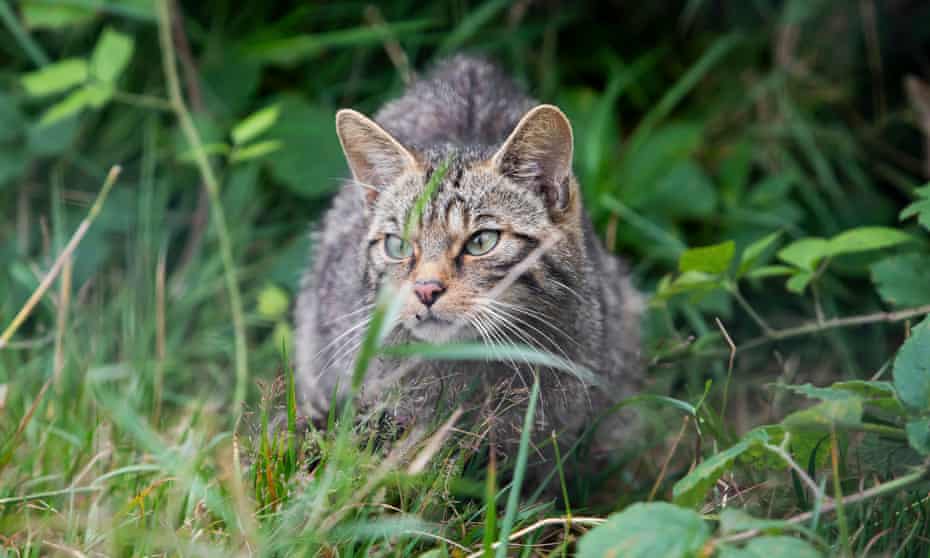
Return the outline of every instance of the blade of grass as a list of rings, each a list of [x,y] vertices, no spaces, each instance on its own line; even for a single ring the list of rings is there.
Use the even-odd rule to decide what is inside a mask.
[[[217,233],[234,330],[236,381],[233,401],[235,413],[238,414],[245,399],[249,379],[248,360],[244,315],[230,235],[220,195],[219,182],[208,159],[205,149],[182,96],[176,60],[176,54],[171,33],[171,21],[168,0],[159,0],[157,4],[158,8],[159,35],[164,72],[169,94],[170,101],[188,144],[191,146],[196,163],[211,200],[211,213]]]
[[[109,193],[116,181],[121,171],[120,166],[114,166],[110,170],[99,193],[85,218],[80,224],[63,250],[58,257],[45,277],[8,326],[0,336],[0,350],[4,347],[36,306],[71,256],[100,212]]]
[[[510,0],[489,0],[466,16],[446,38],[438,48],[439,54],[447,54],[458,49],[474,35],[480,28],[486,24],[507,6],[511,4]]]
[[[535,414],[539,393],[539,379],[537,372],[534,379],[529,401],[524,419],[514,473],[498,540],[499,544],[496,553],[496,558],[507,558],[507,545],[515,520],[519,503],[521,486],[525,475],[529,449],[530,436],[533,429]]]
[[[2,19],[4,24],[36,67],[41,67],[50,63],[50,59],[39,44],[34,41],[26,29],[22,26],[6,0],[0,0],[0,19]]]

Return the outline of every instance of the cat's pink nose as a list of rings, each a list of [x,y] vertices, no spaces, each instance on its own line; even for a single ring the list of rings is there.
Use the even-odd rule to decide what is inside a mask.
[[[445,286],[440,282],[436,280],[419,280],[414,283],[413,290],[420,302],[429,308],[433,305],[436,301],[446,290]]]

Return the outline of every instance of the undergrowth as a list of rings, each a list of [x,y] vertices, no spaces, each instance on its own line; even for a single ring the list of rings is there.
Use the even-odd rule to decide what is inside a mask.
[[[0,73],[0,552],[7,556],[294,555],[351,556],[925,556],[930,548],[930,322],[930,191],[922,142],[930,128],[930,88],[918,77],[928,9],[919,2],[664,2],[620,14],[599,3],[466,2],[318,3],[0,0],[4,61]],[[617,405],[638,414],[645,430],[602,471],[578,476],[569,464],[584,457],[584,447],[562,447],[545,481],[524,475],[535,454],[525,435],[519,453],[501,461],[455,436],[460,416],[438,417],[434,427],[404,434],[399,443],[379,438],[347,407],[314,428],[298,416],[289,357],[294,341],[288,312],[311,247],[307,232],[346,173],[331,119],[341,105],[373,111],[428,61],[462,49],[485,52],[502,63],[540,98],[563,107],[575,126],[576,168],[589,212],[609,248],[627,258],[651,305],[644,326],[650,382],[645,392]],[[490,356],[482,346],[408,347],[411,359]],[[573,364],[517,346],[504,355],[570,371]],[[381,350],[374,327],[357,369]],[[526,420],[531,421],[538,392],[533,388]]]

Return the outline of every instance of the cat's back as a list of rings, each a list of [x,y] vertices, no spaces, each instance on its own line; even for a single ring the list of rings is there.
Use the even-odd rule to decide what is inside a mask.
[[[514,81],[495,64],[482,58],[468,55],[458,55],[439,62],[422,78],[417,80],[408,88],[403,96],[386,104],[375,116],[375,120],[406,146],[424,148],[448,144],[459,146],[495,146],[502,143],[520,119],[536,102],[524,93]]]

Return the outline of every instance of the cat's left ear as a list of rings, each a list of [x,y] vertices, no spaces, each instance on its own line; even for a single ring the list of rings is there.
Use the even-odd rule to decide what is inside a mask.
[[[525,185],[543,196],[551,213],[561,213],[570,208],[576,195],[571,169],[573,153],[573,136],[570,121],[560,109],[552,105],[539,105],[526,113],[492,159],[492,163],[499,172],[517,183]]]

